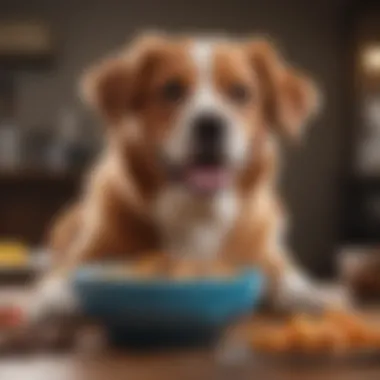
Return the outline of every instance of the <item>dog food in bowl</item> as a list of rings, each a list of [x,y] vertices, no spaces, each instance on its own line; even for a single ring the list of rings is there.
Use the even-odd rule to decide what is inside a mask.
[[[160,278],[166,278],[176,280],[208,278],[225,278],[231,277],[237,274],[238,270],[228,263],[221,261],[208,261],[184,259],[172,259],[167,256],[150,256],[137,261],[131,262],[127,264],[120,264],[107,269],[104,272],[107,279],[111,280],[127,278],[139,279]]]

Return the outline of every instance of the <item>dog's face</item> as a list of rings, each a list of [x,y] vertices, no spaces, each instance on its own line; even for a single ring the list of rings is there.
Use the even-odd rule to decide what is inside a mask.
[[[115,131],[128,127],[125,123],[126,118],[133,117],[137,123],[146,142],[162,161],[169,178],[176,181],[191,191],[203,194],[212,194],[234,185],[234,181],[260,148],[261,139],[281,128],[295,135],[303,123],[316,109],[316,92],[311,82],[287,66],[268,43],[262,40],[247,42],[234,42],[217,39],[190,39],[159,37],[148,37],[140,40],[123,55],[109,60],[95,69],[86,77],[85,86],[87,97],[102,114]]]

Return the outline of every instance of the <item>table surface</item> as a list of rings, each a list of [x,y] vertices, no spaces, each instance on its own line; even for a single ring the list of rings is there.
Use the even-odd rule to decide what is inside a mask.
[[[146,352],[117,351],[108,347],[94,351],[75,348],[55,352],[48,350],[25,353],[18,352],[0,356],[0,380],[16,379],[57,380],[78,380],[129,379],[133,380],[210,379],[226,380],[235,379],[277,379],[296,380],[301,379],[320,380],[371,380],[380,379],[380,355],[376,357],[365,357],[360,360],[339,360],[306,362],[302,359],[286,363],[262,358],[250,353],[247,357],[236,356],[235,360],[227,355],[236,352],[233,350],[202,350]],[[7,289],[0,292],[0,300],[25,296],[25,291]],[[370,311],[371,317],[380,317],[380,312]]]
[[[250,379],[254,377],[258,379],[278,379],[295,380],[299,379],[318,380],[322,379],[347,380],[355,379],[376,380],[380,379],[380,362],[355,366],[350,364],[334,364],[323,366],[312,365],[308,366],[295,365],[289,366],[283,366],[267,363],[257,362],[251,359],[249,363],[234,366],[218,363],[209,352],[197,353],[178,353],[133,355],[126,353],[104,353],[100,356],[86,357],[76,354],[48,354],[26,357],[24,356],[0,359],[0,378],[6,380],[16,379],[61,380],[131,379],[135,380],[206,379]]]

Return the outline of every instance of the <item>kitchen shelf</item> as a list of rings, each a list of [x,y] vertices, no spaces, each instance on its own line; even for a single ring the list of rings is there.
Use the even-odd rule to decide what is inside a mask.
[[[14,182],[35,181],[58,182],[70,182],[79,181],[81,178],[81,173],[72,171],[68,172],[58,172],[46,170],[0,170],[0,181],[5,182]]]

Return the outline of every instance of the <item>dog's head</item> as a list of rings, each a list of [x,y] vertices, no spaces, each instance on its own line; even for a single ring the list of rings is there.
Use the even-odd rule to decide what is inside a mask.
[[[297,137],[308,118],[315,113],[318,104],[317,93],[313,84],[309,79],[286,63],[270,43],[265,40],[235,41],[202,38],[197,39],[161,36],[144,36],[119,55],[109,59],[89,71],[84,80],[84,92],[86,99],[105,119],[113,134],[130,127],[128,121],[132,118],[136,121],[142,137],[146,143],[162,162],[168,177],[191,191],[204,194],[212,194],[233,184],[239,174],[251,160],[251,156],[259,150],[263,135],[267,136],[282,131]]]

